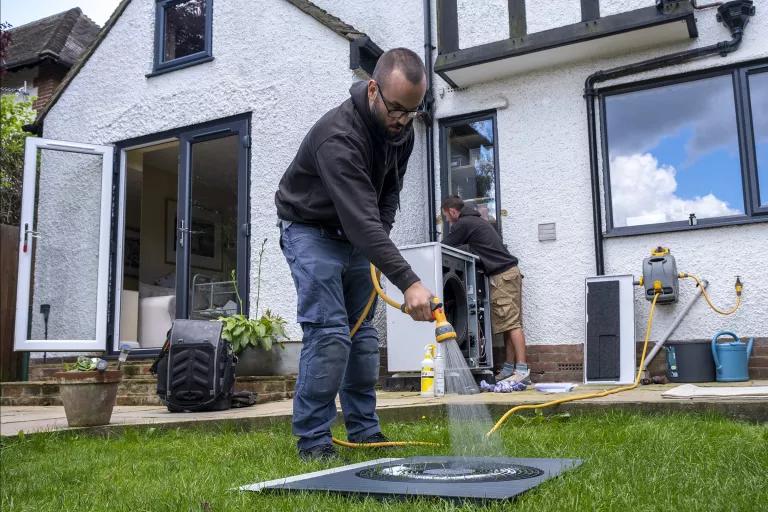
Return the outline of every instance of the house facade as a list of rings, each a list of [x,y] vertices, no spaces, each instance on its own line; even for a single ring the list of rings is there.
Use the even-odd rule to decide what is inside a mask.
[[[324,112],[347,98],[350,84],[366,77],[380,51],[403,45],[423,55],[431,40],[433,109],[431,123],[417,122],[417,144],[410,162],[393,236],[399,246],[438,240],[445,228],[439,217],[440,198],[459,193],[497,227],[524,274],[524,323],[534,370],[544,380],[581,379],[586,308],[585,279],[600,274],[641,274],[642,261],[655,246],[670,247],[680,270],[706,278],[715,304],[732,305],[737,274],[745,284],[742,307],[730,317],[718,316],[699,300],[675,332],[672,339],[707,339],[724,327],[765,344],[768,334],[768,163],[766,155],[768,96],[768,13],[760,3],[737,39],[715,11],[688,1],[490,0],[486,2],[394,0],[386,3],[317,0],[172,2],[121,2],[92,52],[79,62],[36,124],[42,138],[38,212],[27,205],[30,248],[26,318],[17,317],[17,349],[66,350],[116,350],[122,342],[156,351],[173,317],[208,318],[241,310],[237,290],[251,316],[265,306],[291,320],[295,314],[295,290],[279,247],[273,193],[306,131]],[[657,308],[654,333],[661,333],[694,295],[694,284],[682,280],[679,303]],[[643,335],[648,308],[639,287],[635,293],[635,338]],[[602,75],[596,73],[656,58],[659,64]],[[703,55],[666,62],[664,56],[697,49]],[[299,326],[291,325],[291,338],[300,339]],[[725,44],[707,55],[705,49],[721,41]]]

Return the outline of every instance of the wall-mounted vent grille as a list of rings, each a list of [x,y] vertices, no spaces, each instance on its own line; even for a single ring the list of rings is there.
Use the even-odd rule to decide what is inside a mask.
[[[556,240],[556,223],[543,223],[538,225],[538,237],[539,241],[545,241]]]
[[[558,371],[564,371],[583,372],[583,363],[558,363]]]

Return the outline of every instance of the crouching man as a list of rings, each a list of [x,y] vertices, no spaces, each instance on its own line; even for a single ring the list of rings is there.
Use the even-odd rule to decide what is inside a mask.
[[[443,214],[451,226],[450,233],[444,236],[442,243],[456,247],[468,244],[471,252],[478,256],[489,278],[491,287],[492,318],[493,334],[503,333],[506,356],[506,360],[496,380],[530,385],[530,372],[527,364],[525,339],[522,324],[522,276],[518,267],[518,259],[505,248],[498,233],[480,214],[473,206],[465,205],[463,200],[457,196],[452,196],[445,199],[441,206]]]

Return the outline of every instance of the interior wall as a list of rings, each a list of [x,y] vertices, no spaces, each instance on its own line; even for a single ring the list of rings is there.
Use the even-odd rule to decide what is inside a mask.
[[[156,285],[169,288],[174,287],[175,271],[175,264],[166,262],[165,250],[166,246],[166,229],[172,229],[174,226],[166,226],[166,202],[170,200],[176,201],[177,193],[177,176],[176,169],[163,169],[144,163],[143,170],[140,231],[141,235],[140,256],[140,268],[139,279],[141,283]]]

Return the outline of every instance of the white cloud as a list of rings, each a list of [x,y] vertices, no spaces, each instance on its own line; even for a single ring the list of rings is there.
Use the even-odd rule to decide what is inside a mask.
[[[672,166],[660,165],[655,157],[649,153],[637,154],[613,158],[610,163],[611,193],[612,197],[614,225],[617,227],[675,221],[687,220],[690,213],[695,213],[698,219],[731,215],[743,213],[732,208],[728,204],[711,193],[689,199],[680,198],[676,193],[677,188],[676,169]]]

